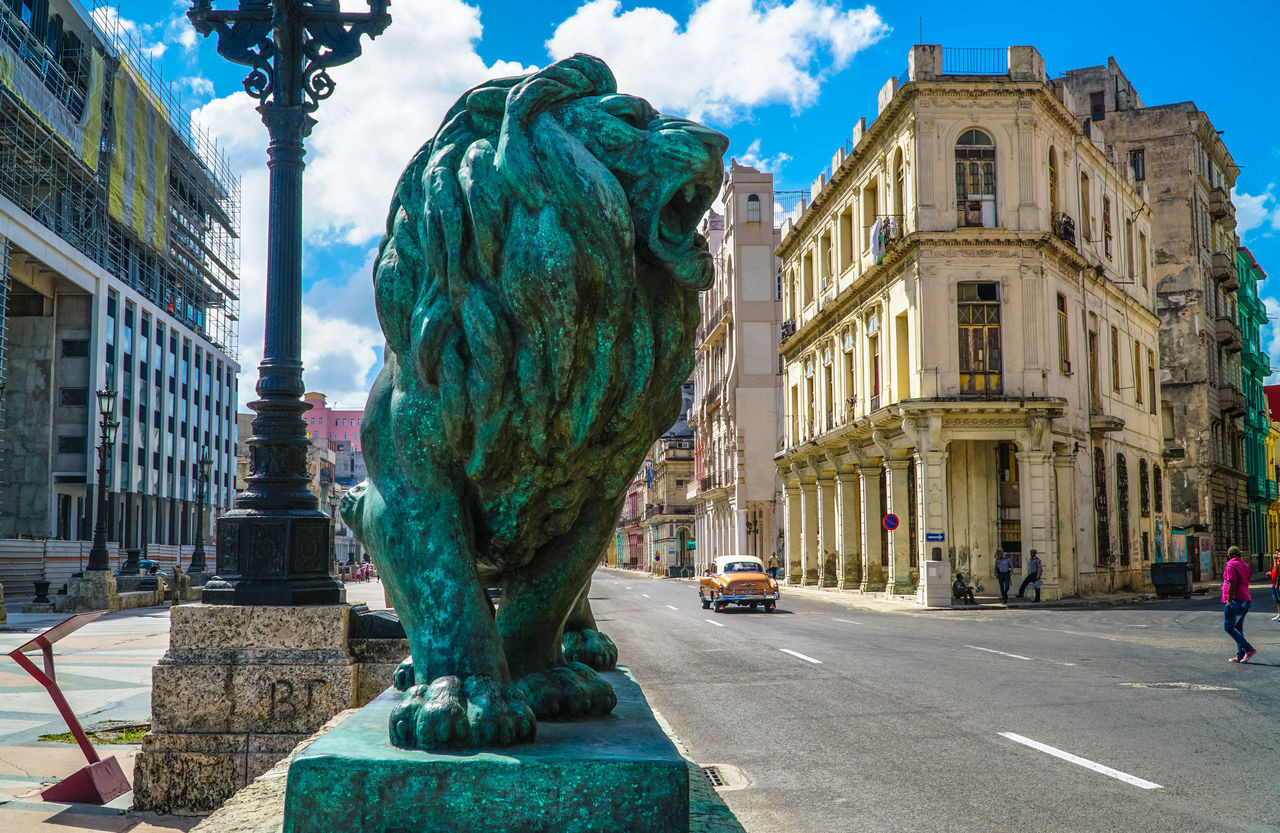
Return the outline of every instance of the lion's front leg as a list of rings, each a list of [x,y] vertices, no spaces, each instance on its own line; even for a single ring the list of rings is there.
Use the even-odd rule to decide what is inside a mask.
[[[360,499],[361,534],[375,561],[410,642],[412,664],[397,670],[396,683],[406,694],[390,718],[390,737],[395,745],[408,748],[504,745],[532,740],[536,727],[532,711],[521,699],[510,697],[508,669],[499,642],[490,603],[476,573],[469,532],[457,520],[465,516],[449,494],[410,492],[386,495],[371,485]]]
[[[615,669],[618,655],[616,646],[610,638],[598,629],[588,598],[591,586],[589,578],[587,584],[580,594],[573,611],[565,625],[562,646],[564,658],[568,661],[581,662],[598,671],[611,671]]]
[[[612,515],[598,513],[599,517],[582,521],[577,529],[545,545],[530,565],[506,577],[497,617],[497,624],[515,690],[527,701],[539,718],[564,718],[607,715],[617,703],[612,686],[587,665],[563,654],[562,643],[566,624],[584,594],[605,536],[613,531]]]

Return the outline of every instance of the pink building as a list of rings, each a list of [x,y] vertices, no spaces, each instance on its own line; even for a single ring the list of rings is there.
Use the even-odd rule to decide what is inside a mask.
[[[361,452],[360,433],[360,424],[363,417],[363,409],[331,409],[327,406],[325,394],[316,392],[304,393],[303,399],[313,407],[302,415],[312,440],[327,440],[332,445],[342,443],[357,452]]]

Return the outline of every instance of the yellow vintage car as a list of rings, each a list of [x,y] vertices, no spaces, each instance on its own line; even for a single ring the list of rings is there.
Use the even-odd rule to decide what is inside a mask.
[[[762,604],[766,612],[772,612],[780,597],[777,582],[767,575],[762,560],[753,556],[721,556],[714,559],[713,565],[699,582],[699,595],[703,609],[713,609],[718,612],[729,604],[744,605],[752,609]]]

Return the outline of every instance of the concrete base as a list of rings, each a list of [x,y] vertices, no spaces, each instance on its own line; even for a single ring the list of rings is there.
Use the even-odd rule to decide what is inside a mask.
[[[347,647],[349,608],[345,605],[289,607],[251,607],[194,604],[173,607],[169,650],[153,670],[152,727],[135,762],[134,807],[183,816],[209,813],[270,767],[335,714],[352,706],[357,675]]]
[[[617,706],[609,718],[570,722],[539,721],[537,740],[531,744],[488,751],[429,752],[397,749],[387,740],[389,715],[402,696],[391,689],[298,754],[290,767],[285,804],[285,833],[387,833],[410,830],[420,833],[508,833],[512,831],[683,833],[689,830],[689,780],[687,766],[654,717],[638,685],[623,671],[606,674],[619,698]]]

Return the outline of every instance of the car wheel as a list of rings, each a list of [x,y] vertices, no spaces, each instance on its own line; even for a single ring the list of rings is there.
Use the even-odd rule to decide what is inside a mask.
[[[703,609],[711,609],[711,600],[704,598],[700,600]]]
[[[758,606],[759,605],[755,602],[751,602],[749,606],[751,610],[756,610]]]

